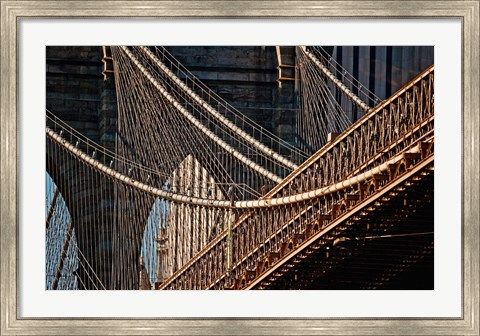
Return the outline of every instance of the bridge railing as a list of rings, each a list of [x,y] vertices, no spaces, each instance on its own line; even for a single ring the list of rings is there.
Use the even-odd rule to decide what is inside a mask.
[[[423,136],[433,132],[434,106],[434,67],[431,66],[388,99],[384,101],[312,156],[268,194],[266,198],[273,196],[282,191],[298,190],[303,192],[340,181],[352,174],[357,173],[386,161],[397,153],[406,148]],[[310,176],[310,183],[306,179]]]
[[[228,288],[254,268],[258,273],[260,259],[265,264],[272,263],[293,244],[292,239],[304,239],[301,235],[315,223],[328,222],[360,200],[368,196],[388,181],[388,175],[392,178],[425,154],[423,149],[418,147],[422,143],[433,152],[433,128],[434,116],[433,65],[388,99],[384,101],[309,159],[263,198],[268,198],[295,194],[336,184],[363,173],[372,175],[369,180],[344,188],[342,192],[335,192],[307,202],[298,202],[294,205],[263,209],[259,212],[253,211],[239,217],[231,231],[223,233],[213,241],[162,285],[160,289],[185,289]],[[232,251],[231,260],[233,267],[226,267],[229,263],[224,251],[228,245]],[[210,283],[198,274],[211,274],[216,279]],[[377,171],[373,167],[384,167]]]

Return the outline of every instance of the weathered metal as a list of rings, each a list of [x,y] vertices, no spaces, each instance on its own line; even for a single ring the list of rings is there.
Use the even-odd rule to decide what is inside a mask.
[[[428,174],[433,162],[434,125],[433,66],[394,95],[380,104],[310,158],[283,180],[234,149],[221,139],[181,106],[143,66],[138,66],[151,83],[180,114],[242,164],[279,183],[261,199],[237,200],[233,197],[208,197],[206,185],[202,193],[193,193],[190,187],[199,170],[189,169],[190,178],[182,179],[183,190],[166,187],[165,176],[154,176],[157,172],[142,166],[116,154],[110,154],[70,132],[68,127],[53,123],[61,130],[60,134],[47,127],[48,148],[54,153],[73,157],[80,170],[84,170],[99,180],[104,178],[116,184],[115,192],[121,191],[128,200],[123,203],[123,210],[132,212],[123,218],[118,230],[128,230],[126,241],[130,244],[135,238],[137,252],[140,240],[137,231],[143,222],[138,218],[147,218],[149,208],[156,197],[170,204],[169,220],[176,220],[188,225],[178,226],[183,230],[174,237],[180,256],[174,256],[174,264],[168,269],[177,270],[168,280],[161,275],[155,287],[159,289],[231,289],[268,287],[299,266],[319,249],[329,258],[334,258],[332,247],[348,243],[351,238],[345,235],[350,228],[352,218],[377,211],[379,197],[389,198],[395,193],[400,194],[424,174]],[[189,238],[200,239],[191,224],[199,221],[199,216],[205,216],[210,224],[199,244]],[[77,197],[84,204],[95,204],[95,195],[82,190]],[[122,285],[130,288],[139,282],[131,277],[124,280],[121,275],[114,275]],[[124,256],[119,256],[121,266],[130,267]],[[124,241],[118,240],[118,249],[124,249]],[[412,202],[405,193],[404,206]],[[139,258],[125,249],[133,261]],[[79,145],[73,145],[72,139],[76,138]],[[173,185],[179,186],[173,174]]]
[[[203,260],[218,258],[218,246],[224,244],[228,234],[224,233],[209,244],[194,258],[185,265],[163,284],[159,289],[198,289],[235,287],[232,283],[240,280],[250,264],[254,263],[258,269],[268,269],[273,260],[279,259],[278,251],[291,249],[293,245],[290,241],[292,234],[312,231],[312,226],[320,227],[347,211],[347,203],[351,208],[357,202],[354,196],[346,200],[348,194],[357,194],[359,201],[369,197],[404,172],[397,168],[393,173],[381,174],[390,171],[395,167],[410,169],[412,164],[424,160],[433,160],[433,156],[426,158],[427,152],[421,148],[430,148],[429,155],[433,155],[433,70],[432,66],[387,100],[380,104],[333,141],[308,160],[264,197],[265,202],[276,195],[291,195],[330,185],[366,171],[378,165],[384,164],[385,169],[369,176],[370,180],[360,183],[355,188],[353,183],[341,193],[334,193],[304,202],[299,202],[294,205],[266,208],[261,213],[249,212],[240,217],[233,230],[234,267],[227,273],[222,262],[209,267]],[[197,271],[203,274],[221,275],[207,287],[193,281],[188,285],[182,280],[186,275]],[[415,147],[424,155],[413,162],[409,156],[403,154]],[[395,162],[388,161],[400,154],[401,159]]]

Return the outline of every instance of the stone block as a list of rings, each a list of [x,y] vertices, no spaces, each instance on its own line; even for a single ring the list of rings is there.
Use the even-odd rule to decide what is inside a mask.
[[[105,133],[101,135],[100,140],[100,141],[105,142],[115,142],[115,135],[113,134]]]
[[[249,73],[248,76],[248,80],[252,82],[274,82],[276,79],[276,75],[275,77],[269,74],[263,73]]]
[[[195,71],[192,73],[202,81],[207,80],[215,80],[219,79],[218,77],[218,73],[213,71]]]
[[[53,112],[57,110],[63,110],[65,107],[65,101],[59,97],[54,97],[56,96],[49,98],[47,101],[47,108]]]
[[[99,98],[97,94],[85,93],[81,93],[76,96],[81,100],[98,101],[99,101]]]
[[[282,110],[278,111],[277,109],[275,116],[275,120],[277,124],[294,124],[296,119],[296,114],[294,111],[290,110]]]
[[[219,72],[218,74],[218,78],[219,80],[238,81],[248,81],[248,73],[230,72]]]
[[[116,116],[117,107],[117,103],[115,102],[108,103],[104,102],[102,102],[100,106],[102,113],[107,113],[107,111],[112,111]]]

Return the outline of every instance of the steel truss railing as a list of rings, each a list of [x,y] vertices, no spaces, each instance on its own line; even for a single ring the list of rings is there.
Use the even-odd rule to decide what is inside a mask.
[[[323,249],[326,254],[336,245],[351,238],[349,232],[356,226],[361,226],[364,217],[372,217],[376,210],[389,202],[391,198],[397,197],[408,193],[410,185],[414,183],[422,183],[424,178],[433,173],[434,155],[428,152],[424,158],[420,157],[418,161],[414,163],[406,160],[401,163],[402,169],[391,172],[386,180],[381,181],[373,179],[365,183],[359,185],[359,189],[365,192],[351,193],[347,190],[343,193],[343,197],[333,203],[331,212],[326,217],[313,215],[311,219],[302,231],[290,238],[278,254],[266,257],[262,266],[255,269],[255,272],[243,271],[243,277],[235,284],[238,289],[262,289],[282,276],[288,269],[301,262],[317,249]],[[365,238],[355,237],[361,240]],[[404,158],[410,157],[407,154]]]
[[[302,241],[307,231],[312,229],[313,223],[328,223],[355,204],[378,191],[381,187],[393,181],[415,165],[426,160],[433,160],[434,94],[433,86],[434,76],[433,65],[388,99],[384,101],[354,124],[338,137],[315,154],[266,195],[264,199],[300,193],[334,184],[388,162],[394,158],[401,158],[393,163],[387,163],[387,169],[358,184],[321,197],[285,206],[265,208],[260,212],[252,211],[237,217],[236,223],[209,244],[171,277],[158,287],[160,289],[196,289],[219,288],[241,288],[240,281],[253,281],[260,267],[268,266],[279,260],[282,253],[295,246],[294,241]],[[228,245],[232,251],[231,256],[226,253]]]

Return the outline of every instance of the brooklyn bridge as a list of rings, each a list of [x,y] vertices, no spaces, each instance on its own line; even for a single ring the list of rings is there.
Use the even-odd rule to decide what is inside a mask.
[[[216,47],[186,47],[100,46],[96,47],[47,47],[46,166],[46,288],[54,290],[221,289],[433,289],[434,223],[434,80],[433,47],[322,47],[318,46]]]

